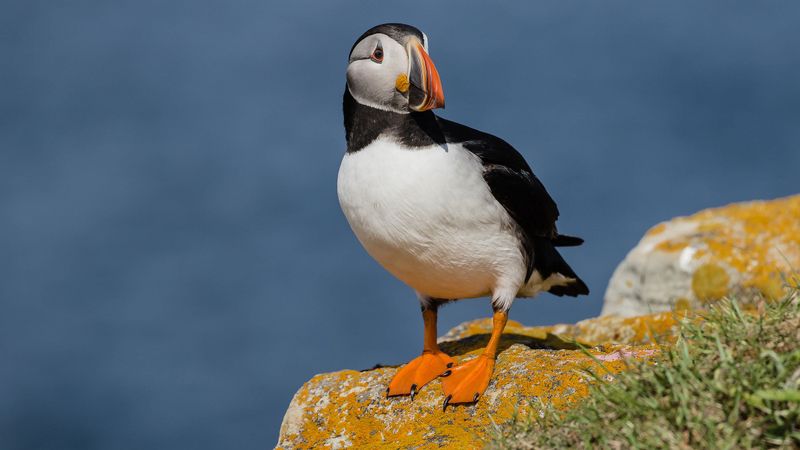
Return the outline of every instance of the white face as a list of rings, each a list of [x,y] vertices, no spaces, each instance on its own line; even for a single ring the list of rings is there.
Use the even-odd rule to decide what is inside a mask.
[[[359,103],[379,109],[403,113],[409,113],[408,100],[408,94],[399,91],[396,84],[398,76],[408,76],[409,68],[409,59],[406,49],[395,40],[384,34],[379,33],[368,36],[358,43],[351,53],[347,70],[347,85],[350,93]]]

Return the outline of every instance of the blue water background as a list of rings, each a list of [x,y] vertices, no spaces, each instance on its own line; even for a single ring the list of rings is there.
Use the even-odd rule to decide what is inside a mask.
[[[662,220],[734,201],[776,197],[800,192],[800,2],[559,2],[427,2],[107,1],[47,2],[30,0],[0,2],[0,449],[264,449],[275,445],[281,417],[295,390],[314,373],[405,362],[420,351],[422,327],[414,294],[371,261],[353,236],[338,206],[335,183],[344,143],[340,108],[348,50],[356,37],[374,24],[399,20],[417,25],[429,35],[431,54],[444,81],[447,104],[443,116],[501,136],[521,150],[560,205],[560,230],[585,237],[586,245],[563,252],[593,290],[589,298],[559,299],[548,295],[514,304],[511,318],[531,325],[575,321],[598,314],[610,273],[647,228]],[[487,300],[470,300],[443,309],[440,330],[491,313]]]

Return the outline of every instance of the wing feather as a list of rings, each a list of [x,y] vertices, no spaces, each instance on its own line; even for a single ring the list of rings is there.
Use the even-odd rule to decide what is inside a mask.
[[[481,161],[484,167],[484,178],[496,200],[503,206],[520,228],[522,245],[526,258],[526,281],[535,269],[539,269],[543,277],[549,276],[558,264],[548,264],[545,257],[553,252],[557,253],[553,247],[579,245],[583,242],[580,238],[558,234],[556,223],[559,216],[559,211],[556,203],[520,153],[505,141],[492,135],[440,118],[439,122],[447,137],[448,142],[460,142],[464,148],[476,155]],[[539,252],[540,261],[536,262],[536,248]]]

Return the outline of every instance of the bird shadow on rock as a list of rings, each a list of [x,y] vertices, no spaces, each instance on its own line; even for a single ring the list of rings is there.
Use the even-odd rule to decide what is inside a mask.
[[[591,346],[569,340],[565,340],[554,334],[548,332],[544,338],[539,338],[527,335],[510,333],[502,335],[498,348],[498,355],[513,345],[520,344],[527,346],[531,349],[548,350],[577,350]],[[439,343],[440,349],[452,357],[461,356],[471,352],[485,348],[492,334],[488,333],[482,333],[469,336],[456,340]],[[360,370],[363,372],[389,367],[400,367],[402,365],[391,365],[377,364],[371,368]]]
[[[573,341],[567,341],[556,335],[548,332],[544,338],[540,338],[527,335],[510,333],[502,335],[498,348],[498,353],[501,353],[513,345],[518,344],[524,345],[532,349],[549,350],[579,350],[581,345]],[[473,335],[457,340],[440,343],[440,348],[446,353],[452,356],[460,356],[479,349],[485,348],[489,341],[491,334],[487,333]]]

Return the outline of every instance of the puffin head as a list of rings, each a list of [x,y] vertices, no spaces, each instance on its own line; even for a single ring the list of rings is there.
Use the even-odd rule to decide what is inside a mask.
[[[358,103],[383,110],[406,113],[444,107],[444,97],[440,78],[434,65],[427,52],[428,40],[424,33],[414,27],[405,24],[391,23],[376,26],[367,31],[356,41],[351,50],[347,70],[347,87],[351,95]]]

